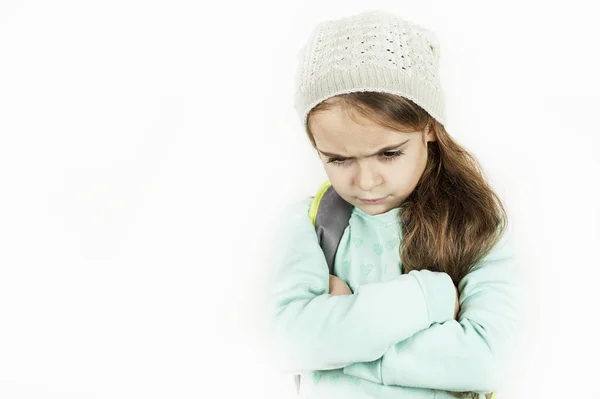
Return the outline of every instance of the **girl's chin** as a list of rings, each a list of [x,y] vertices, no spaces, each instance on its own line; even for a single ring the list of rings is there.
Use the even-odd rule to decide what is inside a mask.
[[[360,203],[358,203],[354,205],[364,212],[371,215],[375,215],[387,212],[387,211],[392,209],[394,207],[387,204],[380,204],[368,205]]]

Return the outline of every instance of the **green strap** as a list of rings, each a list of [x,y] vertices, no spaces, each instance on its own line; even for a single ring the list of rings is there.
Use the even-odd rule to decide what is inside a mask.
[[[317,213],[321,199],[327,190],[331,185],[330,181],[325,181],[319,189],[314,197],[309,210],[309,216],[312,222],[313,226],[315,225],[316,221]]]

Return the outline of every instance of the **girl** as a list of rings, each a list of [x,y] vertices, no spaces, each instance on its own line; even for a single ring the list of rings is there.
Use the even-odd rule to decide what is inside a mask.
[[[271,300],[270,341],[272,353],[283,370],[302,375],[300,396],[310,398],[391,398],[395,399],[481,397],[498,389],[503,381],[517,326],[515,262],[506,213],[500,199],[488,185],[474,157],[452,139],[444,127],[445,111],[438,71],[440,48],[433,33],[389,13],[373,11],[318,24],[304,48],[297,76],[296,106],[309,139],[320,158],[333,189],[354,208],[335,257],[335,276],[331,276],[308,213],[312,198],[301,201],[282,216],[274,263]]]

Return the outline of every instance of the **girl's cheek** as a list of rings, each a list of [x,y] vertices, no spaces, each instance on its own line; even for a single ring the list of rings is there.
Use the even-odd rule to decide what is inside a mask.
[[[334,173],[332,174],[328,174],[328,178],[332,184],[340,190],[344,191],[351,183],[350,179],[338,173]]]

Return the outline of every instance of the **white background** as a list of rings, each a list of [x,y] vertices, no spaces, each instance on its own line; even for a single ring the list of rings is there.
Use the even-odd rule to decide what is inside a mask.
[[[2,0],[0,7],[0,398],[23,399],[287,397],[294,391],[289,377],[282,378],[263,362],[258,330],[268,232],[282,207],[314,192],[325,176],[292,108],[296,54],[316,22],[374,8],[395,12],[436,32],[441,44],[441,77],[446,96],[449,134],[475,154],[509,210],[516,233],[530,301],[532,340],[512,383],[498,398],[600,397],[597,378],[599,279],[597,249],[600,243],[598,117],[600,82],[597,38],[600,34],[593,2],[476,1],[217,1],[30,1]]]

